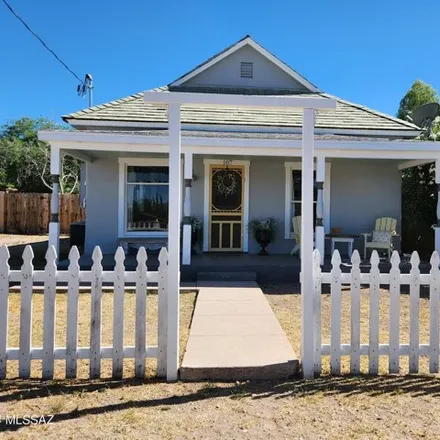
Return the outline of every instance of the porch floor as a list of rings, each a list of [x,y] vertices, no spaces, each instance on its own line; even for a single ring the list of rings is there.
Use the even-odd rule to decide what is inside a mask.
[[[181,265],[181,280],[187,282],[198,282],[198,273],[203,272],[255,272],[258,282],[299,282],[300,264],[300,260],[297,256],[283,255],[279,255],[261,256],[253,254],[247,254],[239,253],[235,254],[227,253],[206,253],[192,256],[191,265]],[[113,270],[115,263],[114,254],[104,254],[102,262],[104,270]],[[79,263],[82,270],[89,270],[93,263],[90,255],[85,254],[81,256]],[[147,264],[149,270],[156,271],[159,265],[156,254],[149,252]],[[125,266],[128,271],[135,270],[137,264],[135,255],[126,255]],[[67,269],[69,262],[68,260],[61,260],[57,266],[61,269]]]
[[[299,362],[286,336],[261,290],[255,282],[199,282],[198,287],[199,291],[191,326],[189,338],[180,371],[181,380],[264,380],[288,378],[298,371]]]
[[[193,255],[191,265],[187,266],[181,266],[181,277],[182,281],[194,283],[198,281],[198,272],[255,272],[258,283],[273,283],[298,283],[301,263],[300,259],[296,256],[284,255],[277,255],[261,256],[253,254],[209,253]],[[115,263],[114,254],[104,254],[102,264],[105,270],[113,270]],[[157,255],[149,252],[147,264],[149,270],[155,271],[158,267]],[[92,266],[92,260],[90,255],[82,255],[79,262],[81,269],[86,270]],[[135,255],[127,255],[125,262],[126,270],[135,270],[137,264]],[[345,254],[342,258],[341,268],[343,272],[349,272],[351,267],[350,259]],[[409,256],[402,256],[401,273],[408,273],[410,269]],[[380,265],[381,272],[389,272],[390,264],[386,259],[382,259]],[[331,262],[329,256],[326,256],[323,267],[323,271],[331,271]],[[361,262],[361,270],[365,272],[370,271],[370,262],[366,260]],[[422,273],[427,273],[431,267],[427,262],[421,262],[420,269]],[[61,260],[57,266],[62,270],[68,268],[69,260]]]

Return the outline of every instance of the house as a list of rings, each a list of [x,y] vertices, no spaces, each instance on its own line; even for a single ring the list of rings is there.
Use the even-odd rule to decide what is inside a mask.
[[[248,228],[249,220],[273,216],[279,224],[276,240],[270,247],[271,254],[289,254],[295,243],[291,218],[301,214],[301,137],[303,122],[303,109],[278,107],[244,108],[233,104],[244,96],[300,97],[336,100],[336,109],[315,110],[315,184],[314,199],[316,228],[324,231],[316,237],[318,248],[329,251],[323,235],[336,228],[349,235],[372,231],[376,219],[383,216],[396,218],[399,234],[401,213],[401,172],[403,168],[437,160],[440,156],[436,143],[414,141],[421,131],[414,124],[328,94],[247,36],[168,84],[145,94],[141,92],[124,98],[63,116],[76,131],[64,132],[40,132],[40,138],[52,144],[55,181],[60,154],[65,151],[86,161],[87,177],[87,213],[85,253],[91,253],[96,244],[106,253],[113,253],[119,244],[143,243],[153,247],[167,239],[169,174],[167,146],[168,118],[166,104],[146,101],[154,94],[182,93],[182,97],[217,95],[225,105],[208,104],[201,98],[182,105],[180,114],[182,147],[182,219],[195,215],[203,220],[203,241],[200,246],[204,252],[258,253],[259,248]],[[190,238],[184,234],[183,263],[190,264]],[[57,241],[57,212],[55,207],[53,226],[52,243]],[[363,241],[359,237],[354,246],[362,249]]]

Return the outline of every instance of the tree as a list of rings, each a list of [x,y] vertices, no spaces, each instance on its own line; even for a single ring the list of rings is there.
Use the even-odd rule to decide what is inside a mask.
[[[405,95],[400,102],[399,108],[397,113],[397,117],[404,120],[408,120],[408,116],[410,116],[412,111],[424,104],[432,102],[439,102],[439,97],[437,91],[430,85],[420,80],[416,80]]]
[[[46,192],[52,189],[50,174],[50,146],[46,143],[38,140],[37,131],[42,130],[67,129],[64,125],[57,124],[45,118],[33,119],[25,117],[4,125],[0,128],[0,185],[24,192]],[[72,193],[78,191],[80,174],[80,161],[66,154],[62,159],[62,172],[60,176],[60,191]]]
[[[409,168],[402,172],[402,239],[403,249],[407,251],[418,250],[420,254],[426,257],[431,253],[434,245],[434,235],[432,227],[436,222],[437,188],[435,182],[435,169],[432,163]],[[437,92],[432,86],[417,79],[413,84],[401,101],[397,114],[399,118],[408,120],[411,112],[421,105],[431,102],[439,102],[439,97]],[[430,132],[423,132],[419,139],[426,140],[430,138]],[[438,121],[433,128],[434,134],[440,130]]]

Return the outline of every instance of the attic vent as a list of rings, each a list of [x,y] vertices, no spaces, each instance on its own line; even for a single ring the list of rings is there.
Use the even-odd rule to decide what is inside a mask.
[[[241,78],[253,78],[253,63],[251,62],[241,62],[241,66],[240,73]]]

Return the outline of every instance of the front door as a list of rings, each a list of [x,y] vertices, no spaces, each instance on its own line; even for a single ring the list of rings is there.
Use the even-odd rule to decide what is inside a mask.
[[[209,245],[209,251],[242,251],[243,247],[243,216],[244,166],[210,165],[210,186]]]

